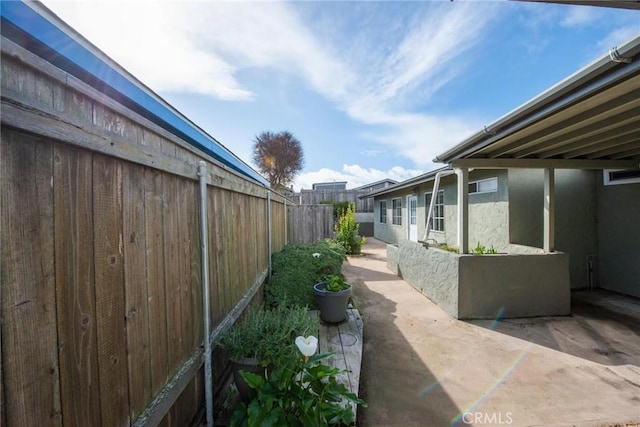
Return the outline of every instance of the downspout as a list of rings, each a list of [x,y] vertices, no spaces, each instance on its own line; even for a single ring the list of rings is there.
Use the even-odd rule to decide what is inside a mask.
[[[423,237],[422,243],[428,243],[429,233],[432,227],[430,226],[437,197],[437,192],[439,191],[440,179],[442,176],[446,176],[456,173],[452,170],[445,170],[436,173],[433,186],[432,195],[428,212],[426,221],[424,239]]]
[[[267,190],[267,216],[268,248],[268,273],[267,277],[271,277],[272,263],[271,259],[272,251],[272,239],[271,216],[271,192]]]
[[[209,266],[208,262],[209,258],[208,239],[208,221],[207,212],[208,208],[207,201],[207,167],[205,161],[199,161],[197,175],[199,176],[200,196],[201,237],[201,266],[203,298],[204,356],[205,380],[205,398],[207,427],[213,427],[214,423],[213,416],[213,395],[212,372],[211,347],[210,338],[210,307],[209,284]]]

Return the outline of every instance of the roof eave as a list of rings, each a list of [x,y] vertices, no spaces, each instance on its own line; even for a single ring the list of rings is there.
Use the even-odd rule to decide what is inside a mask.
[[[611,58],[610,54],[606,54],[529,101],[506,114],[451,149],[435,157],[433,161],[437,163],[448,163],[471,153],[487,144],[489,140],[494,140],[509,134],[513,126],[540,110],[553,104],[569,93],[594,82],[602,82],[601,77],[612,70],[623,67],[628,64],[615,61]],[[633,58],[640,53],[640,36],[636,36],[627,42],[619,48],[615,49],[620,58]],[[592,86],[591,91],[597,90],[599,85]]]

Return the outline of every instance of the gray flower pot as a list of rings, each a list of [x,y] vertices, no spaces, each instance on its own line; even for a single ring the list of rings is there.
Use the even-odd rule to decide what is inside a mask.
[[[265,372],[265,368],[259,364],[255,358],[244,358],[239,361],[232,360],[232,371],[235,383],[241,399],[245,404],[249,403],[252,394],[252,390],[246,382],[240,373],[240,371],[245,371],[264,376]]]
[[[314,285],[314,293],[319,306],[321,320],[327,323],[337,323],[342,322],[346,319],[347,315],[346,311],[352,288],[349,284],[349,288],[341,291],[334,292],[326,290],[327,282],[320,282]]]

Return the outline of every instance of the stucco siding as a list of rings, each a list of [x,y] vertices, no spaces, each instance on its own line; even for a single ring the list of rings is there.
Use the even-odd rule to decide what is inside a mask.
[[[571,285],[574,289],[587,288],[589,284],[588,259],[596,255],[598,251],[597,220],[596,172],[589,170],[556,170],[556,222],[555,226],[556,238],[556,250],[569,254]]]
[[[555,250],[569,254],[571,286],[576,289],[588,287],[589,283],[587,264],[588,258],[598,253],[597,223],[596,172],[583,170],[555,170]],[[511,243],[542,248],[543,236],[544,171],[540,170],[518,169],[509,171],[509,232]]]
[[[387,245],[387,264],[389,269],[441,307],[449,316],[458,317],[458,265],[455,259],[455,255],[441,250],[432,248],[428,249],[424,248],[422,244],[408,241],[404,241],[397,246]]]
[[[568,315],[570,311],[570,287],[567,255],[562,253],[519,255],[490,255],[480,256],[455,254],[434,248],[426,248],[422,245],[414,242],[405,241],[397,245],[387,245],[387,263],[390,270],[402,277],[405,281],[436,303],[450,316],[462,319],[491,319],[501,317],[531,317],[535,316]]]
[[[543,170],[517,169],[510,169],[508,173],[509,220],[508,222],[510,243],[541,248],[543,241],[543,215],[542,211],[543,193]]]
[[[562,253],[526,255],[492,255],[478,256],[468,255],[459,257],[458,317],[462,319],[487,318],[503,318],[566,315],[570,315],[570,290],[568,256]]]
[[[597,263],[599,283],[600,287],[622,293],[640,297],[640,184],[611,185],[607,186],[602,185],[602,177],[599,173],[598,180],[598,228],[599,246]]]

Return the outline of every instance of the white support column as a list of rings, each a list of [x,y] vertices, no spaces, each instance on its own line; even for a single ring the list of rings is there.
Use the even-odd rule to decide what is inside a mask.
[[[468,234],[468,168],[460,168],[455,170],[457,177],[457,211],[458,215],[457,230],[458,248],[460,253],[469,253]]]
[[[555,250],[555,193],[554,188],[555,186],[554,169],[544,169],[544,227],[543,248],[544,252],[549,253]]]

